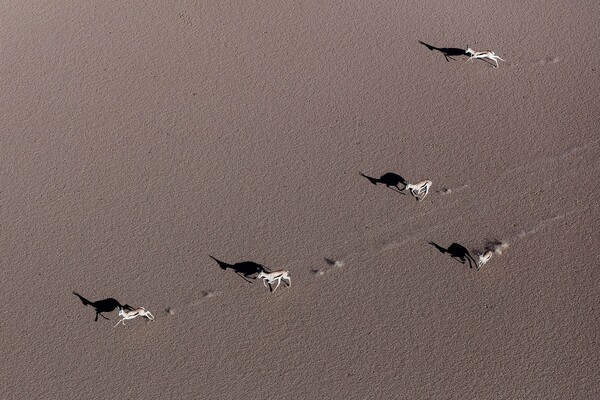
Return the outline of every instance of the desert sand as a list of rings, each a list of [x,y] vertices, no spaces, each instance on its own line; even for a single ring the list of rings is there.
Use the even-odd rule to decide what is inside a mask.
[[[600,10],[598,1],[452,1],[127,1],[24,1],[0,3],[1,84],[0,187],[1,399],[590,399],[600,397],[598,262],[600,119],[598,111]],[[293,282],[273,292],[238,268],[289,269]],[[474,258],[488,240],[503,240],[511,246],[479,270],[452,250],[463,249]],[[422,202],[384,183],[388,177],[414,182],[428,178],[434,184]],[[157,318],[152,322],[139,318],[119,325],[115,304],[143,306]],[[468,47],[500,54],[499,67],[459,54]],[[95,304],[113,304],[113,310],[99,315],[72,292]]]

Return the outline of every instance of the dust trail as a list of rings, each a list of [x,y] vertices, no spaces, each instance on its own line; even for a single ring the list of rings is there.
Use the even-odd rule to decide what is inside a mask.
[[[575,146],[564,151],[556,155],[548,157],[541,157],[524,164],[509,168],[505,170],[504,174],[507,175],[517,171],[521,171],[529,168],[550,162],[555,161],[561,161],[568,158],[579,154],[579,153],[587,151],[598,145],[600,143],[600,139],[596,139],[584,143],[578,146]]]
[[[339,269],[340,269],[345,266],[345,262],[341,260],[337,259],[333,259],[325,258],[324,260],[327,266],[327,268],[326,269],[316,268],[312,268],[310,271],[313,275],[318,277],[323,275],[332,271],[332,268]]]
[[[589,149],[597,145],[600,143],[600,139],[596,140],[590,141],[579,146],[576,146],[571,148],[567,150],[555,157],[556,158],[563,159]]]
[[[464,189],[469,188],[469,185],[465,184],[462,185],[462,186],[455,188],[454,189],[445,187],[440,189],[436,190],[436,193],[443,195],[447,195],[461,191]]]
[[[513,239],[520,239],[531,235],[536,233],[541,230],[565,218],[565,215],[559,214],[552,217],[546,218],[541,220],[538,224],[533,227],[521,230],[512,236]],[[573,212],[566,214],[568,215],[574,213]]]
[[[548,56],[535,62],[535,64],[542,65],[551,64],[555,64],[561,61],[561,58],[559,57],[554,57]]]
[[[201,297],[186,304],[181,308],[186,309],[194,307],[199,305],[208,299],[210,299],[218,295],[220,292],[206,291],[200,292]],[[165,313],[169,316],[175,315],[179,310],[179,308],[171,307],[165,308]]]
[[[432,233],[439,230],[442,225],[435,225],[426,230],[417,232],[409,236],[404,237],[400,240],[395,240],[389,241],[381,246],[377,249],[379,252],[383,252],[396,249],[408,243],[412,242],[416,240],[423,240],[424,237],[428,237]]]

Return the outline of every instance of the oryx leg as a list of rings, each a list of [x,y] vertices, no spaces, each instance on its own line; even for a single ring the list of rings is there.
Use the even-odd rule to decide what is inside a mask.
[[[274,279],[274,281],[277,280],[277,284],[275,288],[274,290],[273,288],[273,292],[278,288],[281,282],[281,277]]]

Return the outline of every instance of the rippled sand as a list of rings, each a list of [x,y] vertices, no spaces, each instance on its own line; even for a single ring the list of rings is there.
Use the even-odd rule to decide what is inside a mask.
[[[585,1],[576,7],[562,1],[506,2],[372,1],[148,2],[12,1],[0,5],[1,84],[0,187],[1,338],[0,399],[591,399],[598,396],[598,182],[600,148],[598,102],[598,2]],[[252,273],[261,268],[290,270],[293,283],[272,293]],[[146,307],[157,318],[153,323],[138,318],[117,326],[116,304]],[[472,263],[488,241],[501,240],[511,245],[477,271]],[[401,180],[414,182],[428,178],[434,182],[429,195],[419,203],[402,189]],[[460,51],[491,49],[506,60],[496,68],[482,60],[467,63]]]

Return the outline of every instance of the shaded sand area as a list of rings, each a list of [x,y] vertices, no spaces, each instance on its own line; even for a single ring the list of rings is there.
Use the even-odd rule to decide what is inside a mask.
[[[58,1],[0,3],[1,84],[0,187],[1,399],[590,399],[599,396],[598,350],[599,90],[598,1],[583,1],[576,7],[565,1],[380,2],[208,1]],[[293,284],[271,293],[259,281],[235,272],[258,267],[290,270]],[[471,255],[495,238],[511,245],[477,272],[453,250],[466,249]],[[422,202],[377,181],[386,178],[433,181],[431,192]],[[116,327],[118,303],[145,307],[157,317],[153,323],[136,318]],[[459,50],[493,50],[504,59],[498,69],[480,59],[469,63]],[[111,310],[99,317],[72,292]]]

